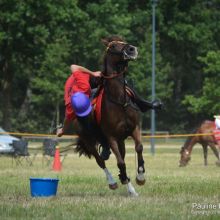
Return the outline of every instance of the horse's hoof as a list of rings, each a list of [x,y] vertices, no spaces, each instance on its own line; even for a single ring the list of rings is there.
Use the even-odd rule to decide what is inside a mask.
[[[129,193],[129,196],[132,197],[138,197],[139,195],[139,194],[135,192],[133,193]]]
[[[112,183],[114,184],[109,184],[109,188],[112,190],[114,190],[118,188],[118,184],[116,183]]]
[[[179,164],[179,167],[186,167],[188,165],[184,164]]]
[[[139,185],[144,185],[145,183],[145,179],[141,180],[139,180],[136,176],[136,183]]]

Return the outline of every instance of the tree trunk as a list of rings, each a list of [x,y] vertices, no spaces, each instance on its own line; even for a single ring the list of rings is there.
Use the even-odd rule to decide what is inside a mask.
[[[26,91],[26,94],[23,102],[20,108],[18,115],[18,117],[26,116],[28,114],[30,102],[32,93],[31,89],[28,87]]]
[[[9,70],[9,66],[7,61],[6,60],[3,66],[3,71],[2,88],[2,107],[3,119],[2,124],[3,128],[9,131],[11,130],[11,87],[13,75],[11,71]]]

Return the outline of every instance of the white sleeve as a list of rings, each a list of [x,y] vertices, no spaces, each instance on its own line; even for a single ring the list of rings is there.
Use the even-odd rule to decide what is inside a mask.
[[[215,124],[218,129],[220,129],[220,119],[216,118],[215,120]]]

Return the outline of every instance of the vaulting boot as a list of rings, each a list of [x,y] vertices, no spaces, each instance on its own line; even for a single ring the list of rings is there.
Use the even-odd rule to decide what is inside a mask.
[[[134,89],[132,89],[126,85],[126,89],[130,95],[131,99],[138,107],[141,111],[141,112],[145,112],[151,109],[158,110],[162,109],[163,105],[160,101],[156,100],[152,102],[150,102],[140,97]]]

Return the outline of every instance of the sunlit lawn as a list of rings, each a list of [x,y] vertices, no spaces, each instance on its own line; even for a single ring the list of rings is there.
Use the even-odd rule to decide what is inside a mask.
[[[128,154],[126,158],[127,168],[128,173],[136,190],[140,196],[136,198],[129,197],[125,186],[121,185],[118,180],[118,171],[115,158],[112,154],[107,166],[119,184],[119,188],[113,192],[108,188],[103,171],[97,166],[94,159],[90,160],[84,157],[79,157],[75,154],[68,155],[64,162],[62,171],[58,173],[52,171],[51,166],[47,166],[41,155],[39,154],[33,162],[33,166],[28,166],[23,160],[23,166],[17,166],[13,163],[11,158],[3,157],[0,158],[0,219],[69,219],[101,219],[164,219],[220,219],[220,207],[218,206],[220,202],[220,168],[215,166],[215,158],[210,150],[208,160],[209,164],[206,168],[203,164],[203,159],[202,150],[199,146],[193,151],[192,160],[189,166],[184,168],[178,168],[179,154],[179,150],[180,146],[175,146],[167,143],[158,147],[155,156],[150,155],[149,145],[144,147],[146,147],[144,156],[145,160],[147,179],[146,184],[141,187],[136,185],[135,181],[135,158],[133,153],[133,149],[128,149]],[[30,196],[29,177],[58,177],[60,181],[57,196],[49,198],[33,198]],[[197,209],[192,206],[196,204],[206,204],[217,205],[217,209]]]

